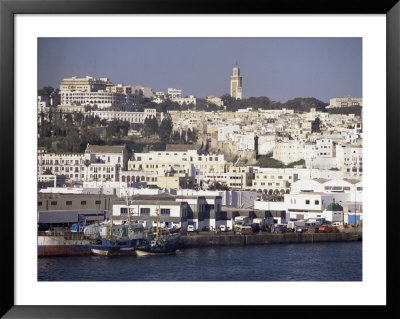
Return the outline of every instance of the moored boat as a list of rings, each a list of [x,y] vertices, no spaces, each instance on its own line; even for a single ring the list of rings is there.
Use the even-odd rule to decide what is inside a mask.
[[[49,231],[38,235],[38,241],[37,245],[38,249],[38,257],[65,256],[77,256],[90,255],[90,241],[80,236],[66,232],[61,233],[57,234]]]
[[[167,238],[159,238],[158,240],[154,239],[147,239],[144,244],[136,248],[136,252],[137,256],[160,255],[164,255],[171,254],[175,253],[178,248],[178,243],[180,235],[178,232],[174,234],[170,234],[172,235]]]
[[[90,249],[92,253],[92,254],[96,255],[107,256],[113,256],[118,255],[120,248],[116,243],[114,240],[106,239],[102,239],[98,244],[94,244],[90,245]]]
[[[136,252],[137,256],[162,255],[171,254],[175,253],[178,248],[178,243],[180,236],[180,232],[172,233],[167,230],[160,233],[159,226],[159,211],[156,207],[156,214],[157,218],[156,225],[156,230],[155,234],[148,237],[144,239],[143,244],[137,247]]]

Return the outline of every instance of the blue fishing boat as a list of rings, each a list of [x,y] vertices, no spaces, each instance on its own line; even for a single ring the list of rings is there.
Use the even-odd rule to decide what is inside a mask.
[[[159,210],[160,209],[156,208],[156,214],[157,218],[156,223],[156,230],[155,234],[150,235],[142,241],[144,243],[136,248],[136,256],[163,255],[175,253],[178,248],[180,233],[172,233],[166,230],[160,232],[159,225]]]

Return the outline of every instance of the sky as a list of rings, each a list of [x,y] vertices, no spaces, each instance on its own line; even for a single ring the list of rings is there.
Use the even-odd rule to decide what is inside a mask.
[[[38,38],[38,88],[45,86],[59,87],[62,79],[73,76],[82,77],[88,75],[96,77],[108,77],[114,84],[139,85],[151,88],[155,91],[165,91],[169,88],[182,89],[183,97],[192,94],[199,98],[204,98],[209,95],[221,96],[229,93],[232,70],[237,61],[243,80],[243,98],[255,96],[266,96],[275,101],[283,102],[298,97],[314,97],[325,102],[329,102],[329,98],[343,96],[362,97],[362,38]]]

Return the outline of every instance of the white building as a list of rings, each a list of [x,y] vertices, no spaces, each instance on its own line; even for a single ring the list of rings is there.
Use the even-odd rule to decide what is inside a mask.
[[[278,142],[273,152],[273,158],[282,162],[286,165],[290,163],[298,161],[302,159],[303,157],[303,146],[301,142],[295,140],[291,140],[291,141],[282,142]]]
[[[363,165],[362,167],[363,160],[362,151],[362,147],[353,146],[345,145],[338,145],[336,148],[336,152],[337,164],[338,168],[344,172],[350,177],[361,177],[363,173]]]
[[[198,169],[198,172],[226,172],[226,162],[223,155],[212,154],[206,155],[198,155],[196,150],[190,150],[186,151],[154,151],[147,153],[136,153],[132,160],[128,161],[128,170],[138,170],[157,169],[160,167],[164,169],[168,168],[168,167],[177,163],[190,163],[194,165],[195,169]]]
[[[323,211],[334,201],[335,195],[331,194],[306,192],[307,193],[291,194],[286,194],[284,198],[284,203],[288,213],[291,216],[288,218],[300,219],[319,218],[323,218]]]
[[[168,97],[172,100],[177,98],[181,98],[182,96],[182,90],[173,88],[168,88]]]
[[[348,96],[349,97],[342,97],[330,98],[330,105],[326,108],[334,108],[347,107],[358,106],[362,106],[362,98],[356,98]]]
[[[224,104],[223,103],[222,99],[218,97],[211,95],[209,97],[208,95],[206,99],[208,103],[211,103],[217,105],[219,107],[223,107]]]
[[[132,124],[139,124],[144,123],[144,122],[146,118],[156,117],[156,109],[144,109],[144,112],[136,112],[114,111],[93,111],[90,113],[94,116],[98,116],[100,119],[104,119],[108,121],[116,120],[127,121]]]
[[[191,104],[196,105],[196,103],[197,101],[195,96],[191,95],[187,96],[189,97],[183,97],[170,99],[174,102],[178,103],[179,105],[188,104],[186,105]]]
[[[228,141],[235,132],[240,132],[240,126],[238,125],[220,125],[222,126],[218,126],[218,141],[222,141],[223,142]]]
[[[147,195],[136,195],[128,199],[117,202],[113,205],[113,215],[118,219],[127,219],[129,214],[131,219],[143,224],[144,227],[155,227],[157,223],[157,214],[156,210],[158,210],[159,227],[169,227],[167,228],[180,227],[186,229],[187,224],[188,204],[184,201],[178,201],[175,197],[165,194],[160,194],[155,196]]]
[[[234,133],[231,137],[231,142],[235,144],[237,148],[237,149],[240,153],[240,151],[255,150],[255,136],[253,132],[249,132],[251,133],[242,134]]]
[[[79,78],[75,76],[69,78],[64,78],[60,85],[60,91],[65,92],[71,92],[75,91],[86,92],[96,92],[101,90],[105,90],[109,87],[113,86],[112,82],[107,78],[96,78],[89,76],[84,77],[86,78]]]
[[[276,145],[276,136],[272,134],[268,134],[270,135],[263,135],[258,137],[258,155],[265,155],[273,152],[274,149]]]
[[[270,194],[282,194],[289,193],[291,184],[297,180],[298,176],[293,169],[285,169],[263,168],[258,168],[254,173],[254,178],[252,182],[252,189]]]
[[[61,99],[61,104],[66,105],[88,105],[92,106],[96,105],[100,109],[111,107],[118,107],[124,104],[138,104],[138,95],[111,92],[103,91],[91,92],[71,91],[60,91]]]

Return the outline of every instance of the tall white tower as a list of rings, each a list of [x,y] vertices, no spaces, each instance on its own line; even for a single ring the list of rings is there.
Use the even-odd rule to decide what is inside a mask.
[[[242,99],[242,78],[240,75],[240,69],[236,62],[236,66],[233,69],[233,73],[231,77],[230,84],[230,96],[236,99]]]

